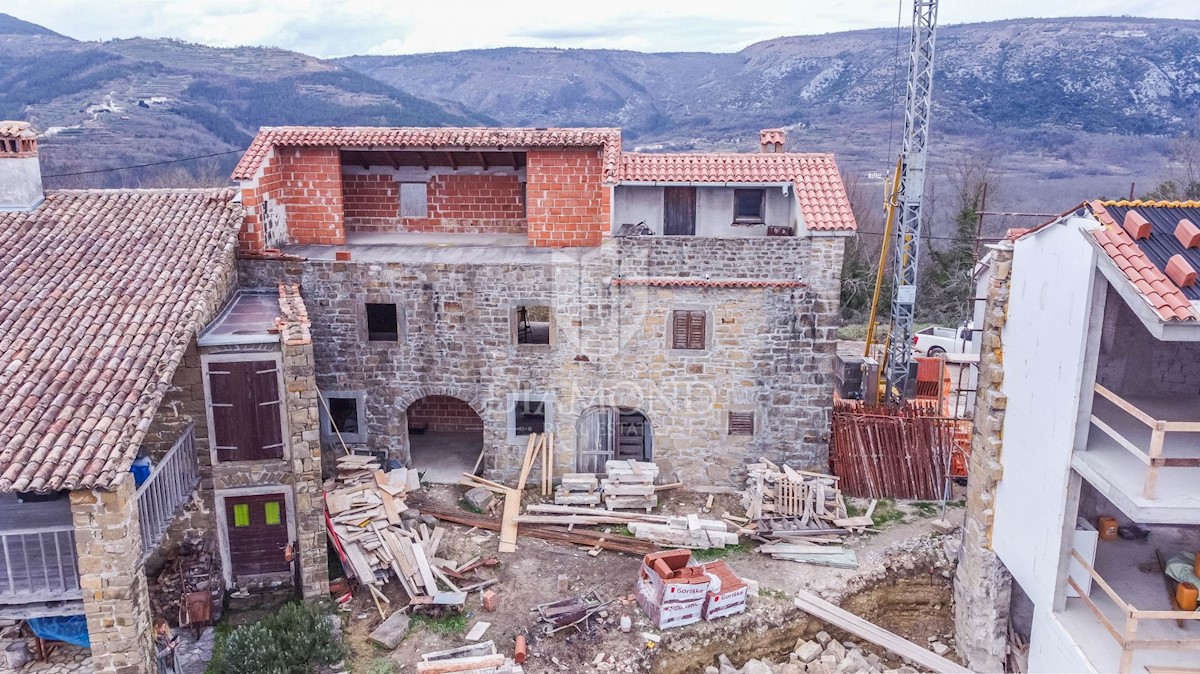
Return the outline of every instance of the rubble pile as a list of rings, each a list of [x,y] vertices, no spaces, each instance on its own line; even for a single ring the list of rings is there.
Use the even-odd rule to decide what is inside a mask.
[[[827,632],[821,631],[811,639],[800,637],[785,662],[776,663],[769,660],[750,659],[741,668],[735,667],[725,655],[719,656],[717,665],[705,667],[704,674],[918,674],[919,670],[907,665],[895,667],[876,654],[864,651],[855,642],[842,642],[832,638]]]

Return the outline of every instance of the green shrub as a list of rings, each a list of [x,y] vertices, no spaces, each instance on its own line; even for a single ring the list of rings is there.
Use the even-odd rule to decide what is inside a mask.
[[[243,674],[249,672],[260,674],[312,674],[318,666],[335,663],[345,657],[345,650],[339,635],[334,631],[331,615],[306,603],[291,603],[259,622],[234,628],[222,641],[208,670],[214,674]]]

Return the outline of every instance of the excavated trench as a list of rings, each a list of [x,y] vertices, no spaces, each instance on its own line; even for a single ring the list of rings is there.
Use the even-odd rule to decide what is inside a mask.
[[[712,629],[698,635],[680,635],[664,645],[652,662],[651,671],[655,674],[700,674],[706,666],[715,664],[719,655],[724,654],[739,667],[749,659],[765,659],[785,663],[799,638],[810,638],[825,629],[834,639],[858,643],[865,651],[875,652],[886,660],[895,661],[894,656],[853,634],[842,631],[804,613],[784,599],[765,610],[741,616],[737,619],[710,623]],[[930,636],[945,642],[947,635],[953,634],[952,593],[950,581],[937,574],[919,574],[900,577],[889,577],[851,595],[841,602],[841,607],[853,613],[921,645],[927,644]]]

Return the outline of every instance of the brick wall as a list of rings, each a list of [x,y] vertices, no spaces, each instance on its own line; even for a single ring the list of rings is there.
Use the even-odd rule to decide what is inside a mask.
[[[346,226],[349,231],[364,232],[521,233],[526,231],[524,212],[524,190],[516,175],[445,174],[432,176],[428,182],[427,218],[402,218],[399,213],[400,189],[395,176],[388,174],[346,174],[342,175],[345,207]]]
[[[483,431],[483,421],[466,402],[450,396],[433,395],[418,400],[409,407],[407,413],[409,426],[423,424],[431,431],[464,432]]]
[[[576,149],[572,150],[530,150],[527,155],[527,169],[528,229],[530,245],[544,247],[567,247],[598,246],[610,228],[611,188],[604,185],[602,160],[598,149]]]
[[[339,150],[335,148],[275,148],[264,162],[262,174],[257,181],[243,187],[244,225],[240,239],[242,252],[257,252],[287,243],[341,245],[345,243],[344,210]]]

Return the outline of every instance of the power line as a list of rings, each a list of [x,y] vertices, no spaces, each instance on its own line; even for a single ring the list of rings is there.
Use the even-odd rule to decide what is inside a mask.
[[[227,151],[200,155],[189,157],[135,165],[83,171],[44,175],[43,178],[51,178],[86,175],[158,166],[169,164],[177,163],[232,154],[240,154],[245,152],[244,148]]]

